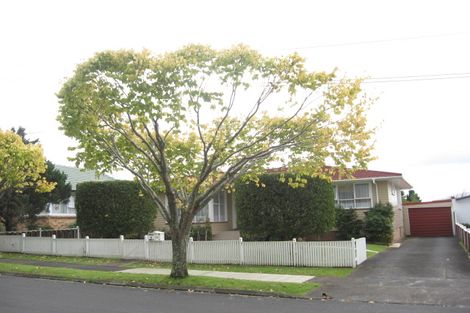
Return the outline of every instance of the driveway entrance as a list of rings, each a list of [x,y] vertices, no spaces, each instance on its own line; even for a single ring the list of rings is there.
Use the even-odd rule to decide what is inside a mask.
[[[321,288],[314,295],[324,292],[338,300],[349,301],[368,301],[392,303],[423,304],[464,307],[470,308],[470,294],[469,290],[470,282],[470,260],[455,238],[449,237],[439,237],[435,238],[409,238],[403,243],[401,248],[392,248],[368,260],[364,263],[346,279],[339,279],[324,281]]]

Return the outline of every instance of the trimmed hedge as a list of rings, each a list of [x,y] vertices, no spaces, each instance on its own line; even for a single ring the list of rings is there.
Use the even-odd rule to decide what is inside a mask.
[[[333,187],[328,181],[318,178],[308,178],[305,187],[292,188],[285,182],[280,182],[280,175],[268,174],[259,177],[261,187],[252,182],[237,181],[235,185],[235,199],[237,204],[238,216],[237,222],[243,238],[249,240],[290,240],[297,237],[303,237],[309,235],[319,235],[331,230],[335,223],[335,209]],[[285,175],[286,181],[295,175]]]
[[[336,221],[337,235],[338,239],[343,240],[349,240],[352,238],[359,238],[363,236],[364,221],[359,219],[355,210],[351,209],[337,208],[336,211]]]
[[[367,240],[371,242],[385,243],[388,244],[392,242],[393,236],[393,222],[394,214],[392,205],[389,203],[384,204],[379,202],[376,206],[366,213],[365,224],[365,232]]]
[[[156,210],[153,204],[143,191],[137,182],[129,181],[106,181],[102,182],[87,182],[78,184],[76,194],[77,223],[82,233],[91,237],[98,238],[115,238],[123,235],[128,238],[141,238],[153,229],[153,224],[156,214]]]

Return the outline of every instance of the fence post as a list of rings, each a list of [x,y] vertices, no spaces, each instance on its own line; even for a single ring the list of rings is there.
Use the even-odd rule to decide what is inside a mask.
[[[193,237],[190,237],[189,240],[189,263],[193,263],[194,259],[194,242]]]
[[[42,237],[42,228],[39,228],[39,237]]]
[[[51,246],[51,253],[52,255],[56,255],[57,253],[57,248],[56,235],[54,234],[52,235]]]
[[[351,238],[351,244],[353,253],[352,254],[352,267],[355,268],[357,264],[357,247],[355,238]]]
[[[76,226],[77,233],[77,237],[79,240],[80,236],[80,230],[79,226]]]
[[[25,245],[26,237],[26,233],[22,233],[21,238],[21,253],[25,253]]]
[[[89,236],[86,236],[85,239],[85,256],[88,257],[90,253],[89,238]]]
[[[125,236],[121,235],[119,237],[119,253],[122,259],[123,257],[124,259],[125,254],[124,253],[124,237]]]
[[[244,250],[243,239],[241,236],[239,239],[239,264],[242,265],[244,264]]]
[[[297,249],[296,238],[293,238],[292,241],[292,258],[293,266],[297,266]]]
[[[149,246],[149,239],[148,235],[145,235],[144,238],[144,251],[145,259],[148,260],[150,259]]]

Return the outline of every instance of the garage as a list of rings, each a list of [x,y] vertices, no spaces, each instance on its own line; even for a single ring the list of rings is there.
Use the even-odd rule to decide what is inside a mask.
[[[410,204],[406,205],[408,210],[410,235],[417,237],[430,237],[453,236],[452,221],[451,205],[447,206],[446,203],[434,203],[428,206],[424,203],[414,205]]]

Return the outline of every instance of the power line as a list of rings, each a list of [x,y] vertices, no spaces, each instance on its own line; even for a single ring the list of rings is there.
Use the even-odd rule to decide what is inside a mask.
[[[340,43],[322,44],[313,45],[290,48],[286,48],[286,50],[297,50],[316,49],[323,48],[338,47],[358,45],[364,45],[385,43],[389,42],[418,40],[434,38],[464,35],[469,35],[470,32],[456,32],[454,33],[447,33],[428,35],[424,35],[405,37],[390,38],[358,41],[344,42]]]
[[[443,73],[441,74],[415,75],[401,76],[377,77],[365,78],[363,83],[392,83],[407,82],[426,81],[441,80],[464,79],[470,78],[470,73]]]

